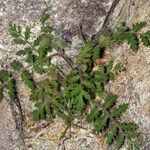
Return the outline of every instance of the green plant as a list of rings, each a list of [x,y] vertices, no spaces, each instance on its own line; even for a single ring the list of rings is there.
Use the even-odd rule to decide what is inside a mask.
[[[150,46],[150,31],[143,33],[138,32],[145,26],[145,22],[134,24],[131,29],[127,28],[126,29],[118,28],[115,32],[111,31],[104,31],[100,33],[102,38],[95,42],[84,38],[84,45],[80,52],[76,57],[76,62],[74,62],[63,53],[63,47],[69,42],[51,33],[59,33],[46,23],[50,15],[44,10],[41,20],[41,33],[34,41],[30,41],[31,27],[26,27],[23,33],[22,27],[13,23],[10,24],[10,32],[13,38],[14,43],[26,45],[26,48],[20,50],[15,54],[19,57],[23,57],[25,62],[28,63],[28,67],[24,67],[23,63],[16,59],[11,62],[10,65],[13,71],[9,72],[4,69],[0,71],[0,100],[3,100],[3,91],[6,87],[11,102],[15,101],[17,94],[15,74],[19,74],[21,79],[31,91],[29,99],[35,102],[36,110],[33,111],[33,119],[37,121],[44,119],[50,120],[55,115],[57,115],[64,120],[67,127],[65,132],[73,125],[79,126],[74,123],[74,119],[79,117],[86,120],[88,122],[93,124],[93,134],[99,134],[105,132],[107,133],[106,143],[111,145],[113,142],[118,150],[125,142],[127,139],[130,149],[138,149],[137,146],[136,138],[140,135],[138,131],[138,125],[132,122],[123,122],[119,119],[124,112],[128,109],[128,104],[123,104],[116,107],[117,96],[107,92],[104,87],[110,80],[114,80],[117,72],[121,70],[121,63],[114,65],[113,60],[108,63],[100,64],[96,70],[93,69],[95,61],[102,55],[100,51],[115,43],[119,43],[123,41],[127,41],[131,50],[138,51],[138,47],[140,40],[144,46]],[[57,56],[63,58],[72,71],[66,72],[61,67],[53,64],[51,60]],[[35,81],[35,80],[29,70],[40,75],[44,78],[40,81]],[[97,99],[97,96],[104,99],[104,103],[100,103]],[[56,53],[50,54],[54,47],[57,51]]]

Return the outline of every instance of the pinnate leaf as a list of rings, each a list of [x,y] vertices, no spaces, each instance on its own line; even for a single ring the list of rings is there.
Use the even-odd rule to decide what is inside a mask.
[[[107,135],[107,141],[106,142],[107,144],[111,144],[112,142],[115,138],[117,134],[117,130],[118,130],[116,126],[115,125],[111,127],[111,129]]]
[[[108,95],[105,100],[104,107],[105,109],[109,109],[111,107],[116,103],[118,96],[114,95]]]
[[[135,131],[139,128],[138,125],[132,122],[127,123],[123,122],[125,123],[122,123],[119,125],[122,130],[127,131]]]
[[[23,71],[21,75],[21,79],[24,81],[25,85],[26,85],[30,88],[33,89],[34,88],[34,84],[32,79],[28,71]]]
[[[95,120],[96,118],[97,120],[97,116],[98,117],[100,113],[100,108],[99,110],[98,106],[94,106],[91,110],[90,115],[89,113],[86,117],[86,121],[91,122]]]
[[[15,60],[11,62],[10,65],[14,70],[20,71],[22,69],[23,65],[18,61]]]
[[[141,30],[146,24],[147,23],[143,21],[143,22],[138,23],[134,24],[133,25],[132,29],[130,29],[134,32],[137,32]]]
[[[30,36],[31,30],[31,28],[27,26],[24,33],[25,40],[28,40]]]
[[[14,79],[9,79],[7,83],[7,86],[6,86],[8,90],[8,94],[10,98],[10,99],[14,101],[16,97],[16,94],[15,83]]]
[[[118,105],[120,106],[112,111],[112,116],[115,117],[120,117],[128,108],[128,104],[121,104],[123,105]]]
[[[38,102],[40,103],[36,103],[35,107],[36,105],[37,109],[33,111],[33,118],[35,121],[44,120],[42,119],[47,119],[51,114],[51,110],[50,106],[48,102]]]
[[[125,136],[122,134],[120,134],[117,139],[116,144],[116,149],[117,149],[121,148],[125,141]]]
[[[6,81],[11,77],[9,73],[8,72],[4,70],[0,70],[0,79]]]

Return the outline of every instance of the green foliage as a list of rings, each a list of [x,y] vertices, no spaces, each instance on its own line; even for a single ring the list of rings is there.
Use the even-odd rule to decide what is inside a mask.
[[[92,60],[95,61],[99,58],[100,53],[100,49],[99,48],[95,48],[93,51],[92,56]]]
[[[43,35],[41,35],[37,37],[34,41],[33,47],[34,46],[39,46],[42,41],[43,37]]]
[[[11,62],[10,65],[14,70],[20,71],[22,69],[23,65],[18,61],[15,60]]]
[[[139,23],[133,24],[133,26],[131,30],[134,32],[137,32],[141,30],[146,24],[146,22],[141,22]]]
[[[51,115],[51,111],[50,106],[48,102],[43,102],[45,103],[41,102],[39,102],[34,105],[38,108],[37,109],[33,111],[33,119],[36,121],[38,121],[42,119],[48,119]]]
[[[110,95],[108,96],[107,96],[105,100],[104,107],[105,109],[109,109],[111,107],[116,103],[117,99],[118,96],[114,95]]]
[[[150,31],[149,31],[145,33],[141,33],[140,36],[142,42],[144,46],[148,47],[150,44],[150,40],[149,42],[150,36]]]
[[[117,150],[118,149],[121,148],[125,141],[125,136],[123,135],[119,135],[119,137],[118,138],[115,146]]]
[[[126,41],[130,45],[130,49],[134,51],[137,50],[140,43],[139,37],[144,46],[150,46],[150,31],[143,33],[137,33],[145,26],[145,22],[134,24],[131,29],[122,27],[115,32],[111,31],[103,31],[101,34],[101,38],[96,41],[90,40],[84,40],[83,46],[75,61],[65,55],[64,50],[67,46],[70,48],[69,42],[64,40],[62,37],[63,32],[60,30],[54,30],[47,22],[50,16],[47,9],[45,9],[40,20],[42,25],[41,30],[41,34],[32,41],[30,41],[31,28],[27,26],[24,28],[14,23],[9,26],[13,41],[17,44],[23,44],[25,48],[20,50],[16,53],[16,57],[23,58],[27,66],[26,68],[19,62],[17,58],[10,63],[10,67],[17,71],[25,85],[31,89],[31,93],[29,99],[34,102],[36,108],[33,112],[33,119],[37,121],[45,119],[48,120],[52,118],[51,116],[56,115],[63,119],[67,127],[73,125],[74,120],[81,118],[92,124],[94,134],[100,134],[106,131],[106,144],[115,144],[116,148],[117,149],[121,148],[125,141],[128,140],[131,147],[137,148],[137,142],[133,143],[139,135],[138,131],[138,125],[132,122],[121,122],[120,118],[122,115],[128,108],[128,104],[122,104],[117,107],[116,105],[118,96],[112,93],[108,93],[105,89],[105,85],[110,81],[114,81],[115,77],[122,68],[121,62],[114,65],[112,60],[106,63],[102,63],[97,66],[97,70],[93,69],[96,60],[101,58],[101,52],[108,46]],[[18,80],[13,74],[4,69],[0,71],[0,102],[3,98],[3,91],[6,87],[9,97],[14,102],[18,95],[15,81]],[[58,65],[53,64],[52,58],[56,56],[62,57],[70,68],[70,72],[66,72]],[[40,81],[34,80],[34,73],[39,73]],[[56,50],[56,54],[51,54],[53,48]],[[100,97],[105,102],[98,101]]]
[[[7,71],[3,70],[0,70],[0,80],[4,81],[8,81],[8,80],[11,76],[10,75]]]
[[[89,57],[91,55],[90,52],[91,54],[90,50],[91,51],[93,46],[92,41],[88,41],[90,42],[85,43],[85,45],[81,51],[82,56],[85,58]]]
[[[106,142],[107,144],[111,144],[114,139],[116,138],[117,134],[117,132],[118,128],[114,125],[109,132],[107,136],[107,141]]]
[[[86,120],[89,122],[93,122],[94,127],[93,128],[93,133],[97,134],[100,133],[104,132],[107,130],[106,142],[107,144],[111,144],[114,143],[116,147],[116,149],[119,149],[124,143],[126,139],[136,139],[139,135],[138,131],[137,133],[138,127],[138,125],[132,122],[125,122],[117,124],[116,117],[120,118],[122,114],[127,110],[128,106],[128,104],[124,104],[120,105],[116,108],[117,95],[108,95],[105,99],[105,103],[100,108],[97,106],[91,110],[91,112],[87,115]]]
[[[114,117],[120,117],[122,114],[123,113],[128,109],[128,104],[122,104],[121,106],[120,104],[118,108],[113,110],[112,115]]]
[[[130,123],[122,123],[120,124],[120,128],[125,131],[135,131],[139,128],[138,125],[132,122],[128,122]]]
[[[104,132],[104,130],[107,126],[108,119],[109,119],[107,115],[103,115],[100,119],[101,120],[97,120],[94,126],[95,129],[93,130],[96,130],[97,133],[101,133],[103,130]]]
[[[44,23],[48,20],[50,16],[47,11],[49,10],[47,9],[46,8],[43,12],[40,20],[43,25],[44,25]]]
[[[9,26],[10,32],[13,38],[13,40],[16,44],[25,45],[27,42],[25,38],[23,38],[22,34],[22,30],[21,26],[18,25],[18,26],[14,23],[15,24],[10,23]]]
[[[37,56],[31,53],[28,53],[27,57],[26,58],[26,62],[31,63],[33,63],[37,61]]]
[[[117,63],[114,67],[115,72],[116,71],[120,71],[122,68],[122,67],[121,63]]]
[[[130,46],[130,50],[131,49],[134,51],[138,49],[138,42],[136,38],[137,38],[136,35],[130,32],[123,32],[118,34],[113,37],[115,42],[119,41],[117,42],[122,41],[127,41]]]
[[[33,67],[34,71],[38,73],[39,74],[43,74],[44,73],[44,69],[41,67],[37,65],[34,65]]]
[[[6,88],[8,89],[8,94],[11,100],[14,101],[16,97],[16,93],[15,84],[15,80],[13,79],[9,79],[7,83],[7,84]]]
[[[34,84],[32,79],[28,71],[23,71],[21,75],[21,79],[24,81],[25,85],[26,85],[30,88],[33,89],[34,88]]]
[[[27,26],[25,30],[24,35],[26,41],[29,39],[31,31],[31,28]]]
[[[23,50],[20,50],[17,52],[16,53],[17,56],[24,56],[31,52],[32,50],[32,48],[30,47],[26,47],[28,48],[24,48]]]
[[[14,23],[15,24],[10,23],[9,25],[10,33],[12,36],[12,37],[17,38],[21,35],[21,30],[22,30],[21,26],[18,25],[18,26]]]
[[[86,121],[91,122],[96,120],[100,114],[100,108],[99,110],[98,106],[94,105],[96,106],[92,106],[94,107],[91,109],[90,115],[89,113],[86,117]]]

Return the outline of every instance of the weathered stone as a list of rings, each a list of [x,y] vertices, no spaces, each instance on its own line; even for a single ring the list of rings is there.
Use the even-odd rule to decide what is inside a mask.
[[[14,52],[22,47],[11,44],[11,37],[8,31],[8,26],[10,21],[16,22],[22,25],[32,25],[34,34],[38,34],[40,30],[40,24],[39,20],[41,13],[45,7],[47,5],[51,14],[50,23],[54,28],[60,28],[64,31],[67,30],[71,35],[73,42],[71,46],[71,51],[67,51],[66,54],[73,57],[78,53],[82,43],[79,39],[79,27],[82,23],[83,31],[88,39],[96,33],[103,27],[107,26],[111,28],[116,25],[116,18],[125,22],[129,25],[141,21],[145,21],[148,23],[147,30],[150,26],[150,14],[149,10],[150,6],[150,2],[146,0],[91,0],[50,0],[25,0],[1,0],[0,5],[0,31],[2,35],[0,38],[0,59],[3,65],[7,64],[14,55]],[[108,55],[117,62],[121,62],[125,66],[126,70],[120,73],[117,77],[115,81],[110,83],[108,89],[109,91],[119,95],[118,104],[125,102],[129,102],[129,109],[122,119],[127,120],[134,120],[140,127],[140,131],[146,133],[150,133],[150,100],[149,102],[150,94],[150,66],[149,68],[150,60],[150,48],[145,48],[142,45],[137,53],[133,53],[127,50],[128,48],[125,43],[121,46],[117,45],[108,49]],[[62,149],[63,145],[62,141],[54,140],[59,134],[59,127],[62,127],[62,121],[58,119],[49,126],[45,128],[45,123],[38,124],[30,121],[31,116],[31,112],[33,108],[32,103],[28,101],[29,92],[23,84],[18,81],[19,91],[22,91],[20,98],[24,112],[27,116],[27,127],[23,127],[27,130],[25,134],[26,148],[22,143],[20,131],[16,130],[16,123],[13,112],[9,104],[5,100],[0,105],[0,149],[4,150],[19,149],[36,150],[49,150]],[[99,141],[100,137],[93,137],[90,133],[90,125],[83,123],[89,130],[83,132],[83,130],[77,132],[77,137],[75,134],[72,139],[65,142],[66,148],[69,149],[88,150],[92,149],[96,150],[101,149],[103,150],[108,149]],[[148,145],[149,138],[148,137],[142,145]]]
[[[5,98],[1,103],[0,106],[0,149],[3,150],[23,150],[24,144],[22,137],[20,134],[22,134],[20,130],[21,129],[17,129],[17,125],[14,119],[14,116],[12,112],[13,111],[11,107]]]

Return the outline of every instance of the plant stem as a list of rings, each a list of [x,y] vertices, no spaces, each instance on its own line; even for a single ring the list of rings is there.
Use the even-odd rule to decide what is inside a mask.
[[[71,68],[71,69],[75,69],[74,68],[71,62],[67,57],[60,53],[57,53],[53,55],[56,56],[61,56],[68,64]]]
[[[61,72],[62,75],[66,78],[67,78],[66,74],[57,66],[56,65],[56,69]]]
[[[37,49],[27,40],[26,40],[24,36],[20,35],[29,45],[31,48],[37,52]]]
[[[45,59],[47,59],[51,58],[55,56],[61,56],[68,64],[71,68],[72,69],[74,69],[72,63],[71,62],[67,57],[60,53],[57,53],[53,54],[50,56]],[[27,40],[21,35],[22,38],[28,43],[31,48],[37,52],[37,49]]]
[[[67,58],[61,54],[59,53],[55,53],[43,59],[44,60],[48,60],[56,56],[61,56],[68,64],[72,69],[74,69],[71,63],[68,59],[69,58]],[[36,65],[40,63],[41,62],[37,62],[33,63],[24,69],[27,69],[33,66],[34,65]]]

